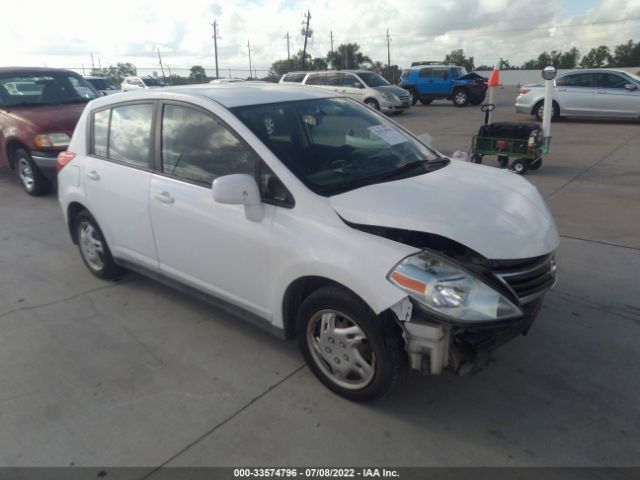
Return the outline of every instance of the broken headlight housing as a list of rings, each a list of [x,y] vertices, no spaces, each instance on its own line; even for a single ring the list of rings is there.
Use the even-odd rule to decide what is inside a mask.
[[[403,290],[428,311],[447,320],[469,322],[504,320],[520,316],[524,313],[509,299],[486,283],[477,276],[442,256],[425,250],[404,259],[394,267],[388,275],[388,280]]]

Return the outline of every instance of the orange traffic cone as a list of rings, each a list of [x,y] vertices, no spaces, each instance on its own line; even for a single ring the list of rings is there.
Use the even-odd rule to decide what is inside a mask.
[[[499,78],[499,69],[495,66],[491,74],[487,83],[488,86],[491,87],[499,86],[500,85]]]

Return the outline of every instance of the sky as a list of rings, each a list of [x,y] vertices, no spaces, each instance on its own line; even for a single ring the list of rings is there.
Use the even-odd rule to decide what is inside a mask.
[[[546,49],[567,50],[576,46],[583,55],[598,45],[614,46],[630,39],[640,42],[640,0],[359,0],[168,0],[111,0],[98,4],[84,0],[20,0],[4,11],[0,21],[0,66],[17,65],[58,67],[89,70],[92,64],[104,66],[121,62],[132,62],[143,72],[160,71],[157,50],[161,53],[166,72],[183,73],[192,65],[203,65],[210,76],[215,74],[211,23],[216,19],[219,26],[218,55],[220,76],[247,76],[249,67],[247,41],[251,46],[252,67],[262,76],[273,61],[287,57],[286,32],[290,33],[291,53],[302,49],[304,40],[301,31],[305,11],[310,11],[312,33],[307,50],[314,56],[324,56],[330,49],[330,31],[335,43],[357,42],[365,54],[386,64],[387,55],[386,30],[390,35],[391,63],[404,67],[416,60],[441,60],[454,49],[463,48],[466,55],[475,57],[475,64],[495,65],[501,57],[518,66]]]

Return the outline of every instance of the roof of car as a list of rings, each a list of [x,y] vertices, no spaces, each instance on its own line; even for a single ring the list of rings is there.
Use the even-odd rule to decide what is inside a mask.
[[[628,73],[626,74],[633,73],[626,70],[614,68],[587,68],[583,69],[575,69],[558,74],[563,76],[568,74],[581,73],[600,73],[605,72]]]
[[[9,75],[31,74],[38,73],[36,74],[57,73],[71,73],[76,74],[75,72],[65,69],[42,67],[35,67],[13,66],[7,67],[0,67],[0,75]]]
[[[221,104],[227,108],[282,102],[337,97],[340,96],[326,90],[314,87],[289,84],[240,82],[224,84],[206,84],[165,87],[161,89],[148,89],[114,95],[96,100],[98,105],[109,104],[117,99],[122,101],[126,96],[131,99],[142,99],[147,97],[162,98],[168,94],[175,94],[192,95],[209,98]]]

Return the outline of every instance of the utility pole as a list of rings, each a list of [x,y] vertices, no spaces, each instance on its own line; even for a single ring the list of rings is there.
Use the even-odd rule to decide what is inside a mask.
[[[305,20],[303,20],[303,26],[302,33],[304,36],[304,44],[302,60],[302,70],[305,70],[306,54],[308,36],[309,38],[313,32],[309,28],[310,19],[311,17],[309,9],[305,15]],[[305,25],[306,22],[306,27]]]
[[[159,59],[159,62],[161,69],[163,77],[163,80],[166,81],[166,77],[165,75],[163,66],[160,52],[158,47],[157,51]]]
[[[331,64],[332,68],[334,67],[333,62],[334,55],[333,42],[333,35],[332,30],[330,30],[330,34],[331,52],[331,57],[332,61]]]
[[[218,37],[217,28],[217,20],[214,20],[213,25],[212,23],[214,33],[213,36],[214,42],[215,64],[216,74],[216,78],[220,77],[219,76],[218,63],[217,41]]]
[[[95,69],[93,53],[92,52],[90,53],[91,57],[92,73],[93,74]]]
[[[388,61],[387,65],[388,69],[388,72],[391,73],[390,54],[390,38],[389,31],[387,28],[386,40],[387,38],[387,45]],[[394,73],[393,72],[392,83],[395,83]]]
[[[251,55],[251,51],[250,42],[248,41],[247,43],[249,59],[249,67],[250,79],[252,79],[252,70]]]
[[[289,71],[291,71],[290,49],[290,35],[288,31],[287,32],[285,37],[287,41],[287,49],[288,67]]]

